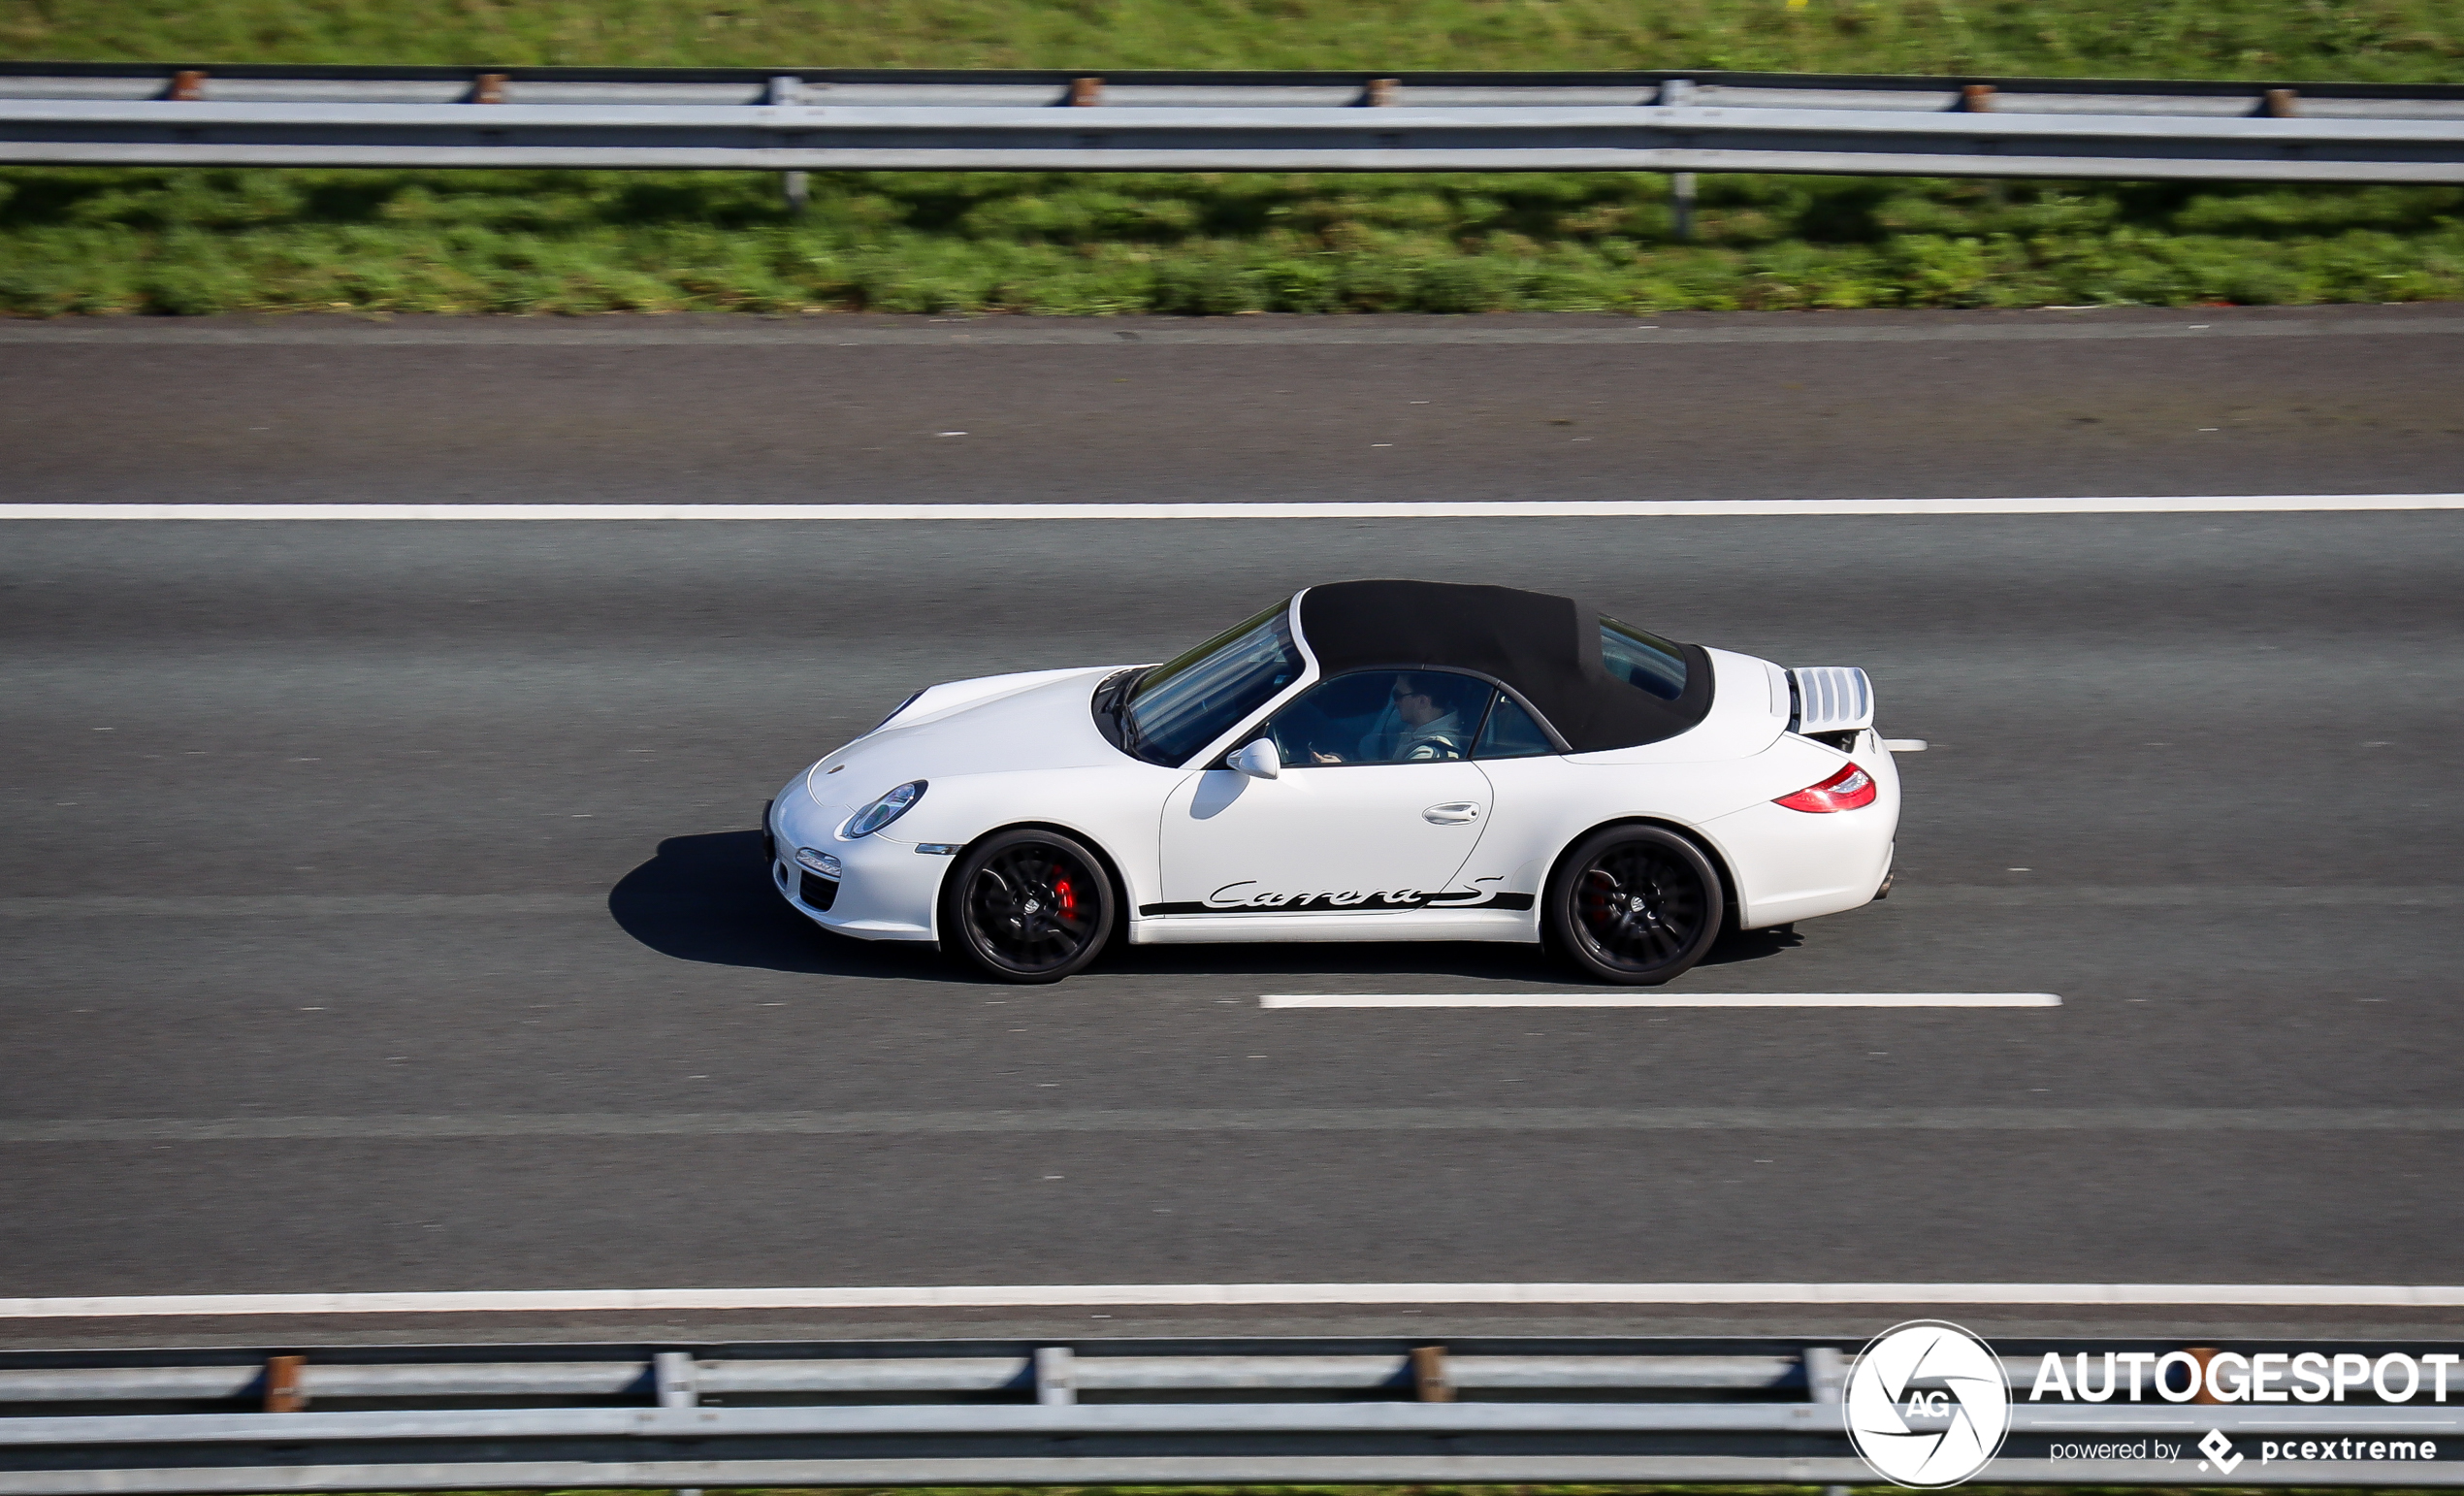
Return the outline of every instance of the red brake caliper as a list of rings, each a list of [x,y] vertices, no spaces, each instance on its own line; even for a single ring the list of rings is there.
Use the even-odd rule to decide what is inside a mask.
[[[1612,877],[1601,869],[1594,868],[1587,871],[1584,877],[1582,900],[1587,915],[1596,923],[1612,918],[1618,892],[1617,887]]]

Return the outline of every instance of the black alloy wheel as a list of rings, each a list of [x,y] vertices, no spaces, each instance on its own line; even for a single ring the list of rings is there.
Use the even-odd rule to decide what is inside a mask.
[[[963,853],[945,887],[944,941],[996,979],[1018,983],[1055,983],[1093,961],[1111,936],[1117,917],[1112,886],[1090,850],[1059,832],[1022,829],[994,834]]]
[[[1589,836],[1561,862],[1551,880],[1546,914],[1552,936],[1573,962],[1598,981],[1651,987],[1672,980],[1700,962],[1717,937],[1726,912],[1720,881],[1703,853],[1691,841],[1671,831],[1649,826],[1609,827]]]

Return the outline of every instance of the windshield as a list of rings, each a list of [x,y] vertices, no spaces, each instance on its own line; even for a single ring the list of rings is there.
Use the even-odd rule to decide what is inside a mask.
[[[1677,646],[1649,633],[1605,616],[1600,619],[1604,663],[1610,674],[1661,699],[1674,701],[1683,697],[1687,675],[1686,663]]]
[[[1145,674],[1122,708],[1125,749],[1151,763],[1178,766],[1298,678],[1303,665],[1288,625],[1288,602],[1281,602]]]

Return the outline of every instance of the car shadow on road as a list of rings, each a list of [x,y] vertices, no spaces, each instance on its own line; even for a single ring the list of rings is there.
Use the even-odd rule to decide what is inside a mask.
[[[627,874],[608,894],[609,915],[629,935],[653,950],[679,959],[809,974],[967,984],[989,981],[918,944],[865,942],[831,934],[794,912],[772,888],[758,830],[675,836],[662,841],[655,856]],[[1549,960],[1526,945],[1466,942],[1368,942],[1222,944],[1133,947],[1116,944],[1087,974],[1173,976],[1423,976],[1592,985],[1569,963]],[[1771,956],[1799,943],[1793,931],[1758,930],[1727,933],[1702,964],[1725,964]]]
[[[771,885],[758,830],[673,836],[661,842],[654,857],[631,871],[609,892],[608,910],[617,925],[635,940],[661,954],[685,960],[801,973],[916,981],[966,981],[967,976],[924,946],[859,941],[822,930],[789,907]]]

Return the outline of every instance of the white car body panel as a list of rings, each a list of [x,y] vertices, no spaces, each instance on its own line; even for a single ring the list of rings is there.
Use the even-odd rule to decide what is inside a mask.
[[[1489,796],[1488,780],[1474,763],[1455,762],[1287,767],[1276,779],[1257,779],[1224,767],[1196,772],[1166,799],[1160,829],[1163,905],[1177,913],[1284,909],[1313,903],[1361,915],[1369,911],[1406,912],[1420,896],[1449,888],[1479,837]]]
[[[919,693],[874,730],[878,732],[895,726],[902,729],[924,726],[966,708],[978,706],[1055,681],[1089,673],[1082,667],[1003,674],[934,685]]]
[[[1536,938],[1529,915],[1486,909],[1443,912],[1385,912],[1339,914],[1262,915],[1258,914],[1183,916],[1142,920],[1131,928],[1131,943],[1145,945],[1250,942],[1267,943],[1324,943],[1424,940],[1527,942]]]
[[[827,929],[864,939],[937,940],[941,883],[956,858],[919,847],[958,848],[1010,826],[1040,825],[1067,830],[1110,861],[1122,885],[1129,941],[1538,940],[1544,884],[1557,859],[1593,829],[1622,820],[1660,823],[1697,837],[1728,875],[1740,927],[1762,927],[1853,908],[1871,900],[1889,869],[1900,797],[1895,764],[1873,730],[1861,731],[1850,754],[1790,732],[1789,673],[1758,657],[1710,649],[1715,688],[1709,712],[1693,728],[1657,742],[1608,752],[1380,764],[1287,764],[1271,780],[1218,767],[1158,766],[1118,750],[1095,725],[1090,699],[1117,667],[1026,672],[933,686],[877,729],[823,758],[784,788],[770,810],[775,883],[797,910]],[[1806,814],[1771,802],[1832,776],[1852,759],[1877,781],[1877,798],[1859,810]],[[859,807],[912,779],[929,787],[908,813],[869,836],[848,839],[842,829]],[[838,857],[844,872],[827,911],[800,901],[794,853],[801,846]],[[1313,659],[1297,679],[1195,762],[1216,764],[1284,703],[1318,682]]]

